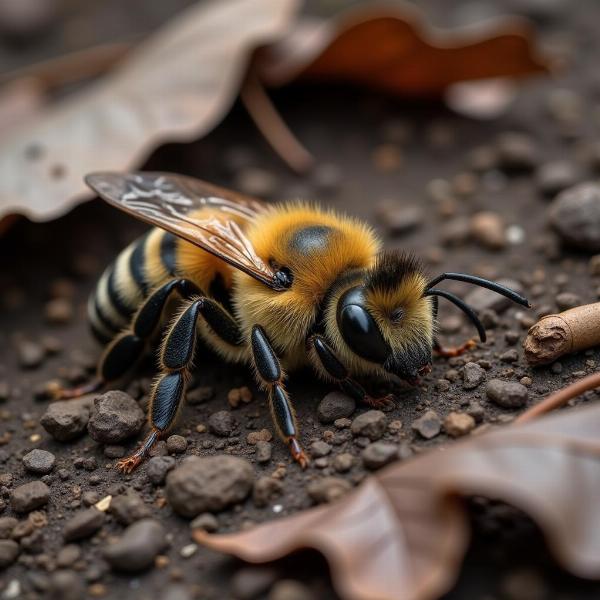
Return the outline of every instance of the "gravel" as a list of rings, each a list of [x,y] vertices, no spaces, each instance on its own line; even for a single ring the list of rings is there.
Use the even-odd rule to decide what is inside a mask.
[[[462,412],[450,412],[444,420],[443,425],[445,432],[452,437],[460,437],[466,435],[475,428],[476,424],[475,418],[470,414]]]
[[[86,430],[90,416],[91,406],[91,397],[87,396],[80,399],[54,402],[48,405],[46,411],[40,420],[41,424],[48,433],[56,440],[62,442],[72,441],[82,435]]]
[[[15,488],[11,494],[11,505],[14,511],[18,513],[23,513],[32,511],[43,506],[48,503],[50,492],[50,488],[42,481],[37,480],[26,483]]]
[[[338,419],[343,418],[348,418],[354,413],[356,406],[354,399],[338,391],[333,391],[324,396],[320,402],[317,409],[317,415],[320,422],[325,424],[332,423]]]
[[[373,441],[380,439],[386,431],[387,423],[387,417],[382,411],[376,410],[370,410],[360,415],[353,420],[351,426],[351,431],[354,436],[359,437],[366,437]]]
[[[412,429],[418,433],[422,437],[426,439],[432,439],[440,433],[442,424],[439,416],[434,410],[428,410],[427,412],[413,422]]]
[[[118,495],[112,498],[109,509],[110,514],[122,525],[129,525],[134,522],[151,516],[151,512],[150,508],[136,491],[130,489],[123,494]]]
[[[352,489],[351,484],[346,480],[341,478],[328,476],[316,480],[309,483],[306,490],[311,499],[317,504],[335,501]]]
[[[467,362],[463,369],[463,388],[467,390],[474,389],[480,385],[486,378],[485,370],[479,365],[473,362]]]
[[[255,457],[258,463],[263,464],[267,463],[271,460],[272,452],[272,444],[267,441],[258,441],[255,445],[256,452],[255,453]]]
[[[254,471],[251,465],[247,460],[237,457],[225,455],[202,457],[191,456],[185,459],[182,464],[167,475],[166,494],[168,501],[176,512],[182,516],[192,518],[203,512],[217,512],[242,501],[249,495],[254,479]]]
[[[187,440],[183,436],[179,435],[171,435],[166,439],[167,449],[170,454],[181,454],[186,452],[187,446]]]
[[[156,556],[167,547],[166,531],[161,523],[155,519],[148,518],[135,522],[126,529],[120,539],[106,547],[104,551],[104,557],[114,570],[126,572],[137,572],[146,570],[153,566]]]
[[[252,498],[255,505],[260,508],[266,506],[283,493],[284,487],[283,483],[278,479],[272,477],[264,476],[257,479],[253,485]]]
[[[28,472],[39,474],[46,474],[51,472],[55,465],[56,459],[55,455],[50,452],[40,449],[33,449],[23,457],[22,461],[25,468]]]
[[[331,453],[332,447],[331,445],[323,441],[318,440],[312,443],[310,446],[309,450],[311,457],[315,458],[324,457]]]
[[[68,542],[88,538],[101,528],[104,523],[106,517],[105,513],[100,511],[92,507],[77,513],[64,524],[63,531],[63,538]]]
[[[149,459],[146,466],[146,474],[149,480],[155,485],[162,485],[166,478],[168,472],[175,467],[176,461],[172,456],[154,456]]]
[[[15,562],[20,552],[20,547],[15,541],[6,539],[2,539],[0,542],[0,569],[3,569]]]
[[[390,463],[396,459],[398,454],[398,447],[393,444],[379,441],[381,442],[375,442],[366,447],[361,454],[363,463],[367,469],[374,470],[378,469]]]
[[[216,435],[223,437],[229,437],[233,432],[237,424],[236,420],[230,411],[222,410],[211,414],[208,420],[208,426],[209,430]]]
[[[190,529],[202,529],[205,531],[210,533],[218,530],[218,521],[216,517],[211,513],[202,513],[193,519],[190,523]]]
[[[90,437],[99,443],[108,444],[117,444],[139,433],[146,419],[145,414],[134,399],[128,394],[122,391],[117,390],[107,392],[95,398],[93,407],[87,427]]]
[[[501,407],[511,409],[523,407],[527,402],[529,393],[526,387],[519,383],[506,381],[499,379],[491,379],[486,386],[486,394],[489,400]]]

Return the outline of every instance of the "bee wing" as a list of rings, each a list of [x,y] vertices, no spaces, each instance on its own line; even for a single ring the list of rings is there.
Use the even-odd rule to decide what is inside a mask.
[[[180,175],[151,172],[139,172],[126,174],[110,173],[94,173],[85,177],[86,182],[96,193],[110,204],[144,221],[167,230],[216,256],[275,290],[283,289],[277,283],[274,270],[260,258],[238,224],[240,219],[250,223],[269,209],[261,202],[196,179]],[[203,217],[201,212],[202,208],[211,208],[210,213]]]

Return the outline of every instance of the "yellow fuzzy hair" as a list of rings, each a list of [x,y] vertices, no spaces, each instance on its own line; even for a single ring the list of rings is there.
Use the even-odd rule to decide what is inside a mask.
[[[292,369],[306,362],[305,339],[310,326],[314,321],[320,303],[334,281],[341,273],[350,268],[368,268],[373,262],[379,247],[379,242],[372,230],[360,221],[304,203],[292,203],[277,206],[261,217],[246,232],[258,255],[267,260],[290,269],[294,278],[292,288],[283,292],[275,292],[263,284],[240,272],[234,274],[236,312],[248,337],[254,324],[262,325],[279,354],[283,354],[283,362],[286,368]],[[290,239],[300,229],[313,226],[329,226],[332,231],[324,248],[315,250],[309,255],[290,249]]]

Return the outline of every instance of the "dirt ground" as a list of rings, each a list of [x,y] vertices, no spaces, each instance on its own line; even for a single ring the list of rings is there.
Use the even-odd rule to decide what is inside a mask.
[[[273,95],[283,117],[322,165],[312,177],[295,177],[272,153],[239,106],[210,136],[194,144],[164,146],[150,158],[144,168],[176,171],[247,191],[260,190],[271,199],[309,198],[360,217],[379,227],[387,247],[407,248],[421,256],[432,276],[447,269],[518,280],[534,305],[530,312],[514,305],[489,315],[489,340],[457,361],[437,360],[419,388],[395,387],[399,401],[386,418],[403,422],[400,431],[386,433],[383,439],[418,453],[453,441],[443,432],[426,441],[411,426],[426,410],[433,409],[441,419],[453,411],[477,413],[480,428],[508,423],[518,412],[496,406],[486,398],[484,384],[465,390],[462,370],[465,362],[480,362],[487,379],[525,382],[530,406],[552,391],[595,370],[600,357],[598,350],[569,357],[550,367],[530,369],[522,358],[521,341],[539,315],[555,311],[574,294],[577,304],[597,301],[600,281],[589,272],[589,255],[564,248],[548,226],[548,205],[537,167],[559,159],[570,163],[574,183],[596,178],[591,150],[600,128],[600,89],[597,71],[599,4],[578,1],[576,11],[565,2],[512,1],[510,6],[534,14],[547,47],[568,57],[570,66],[560,76],[525,83],[511,112],[494,121],[482,123],[457,116],[437,102],[404,102],[349,88],[297,87]],[[99,445],[86,435],[72,442],[55,442],[38,423],[48,406],[35,392],[51,378],[80,378],[102,351],[89,336],[85,315],[85,299],[105,265],[145,227],[96,200],[49,224],[18,223],[0,242],[0,386],[8,391],[0,410],[0,517],[14,516],[9,502],[13,488],[39,477],[25,471],[21,457],[35,447],[55,454],[55,469],[43,478],[52,491],[44,511],[47,523],[14,564],[0,573],[0,587],[8,599],[18,580],[22,598],[88,597],[143,599],[231,598],[244,576],[252,577],[238,562],[197,547],[189,557],[190,522],[177,516],[164,500],[164,485],[155,486],[148,480],[145,465],[128,477],[117,473]],[[212,399],[184,408],[174,432],[188,439],[185,455],[229,453],[247,458],[259,477],[285,467],[282,495],[260,508],[251,499],[215,515],[222,532],[294,513],[312,505],[306,485],[328,473],[357,484],[369,473],[360,460],[362,448],[350,438],[335,443],[327,461],[303,471],[290,461],[286,447],[274,439],[270,462],[258,464],[246,437],[249,432],[273,428],[266,404],[246,369],[228,366],[202,351],[193,384],[214,388]],[[474,500],[471,511],[475,533],[460,579],[445,600],[597,599],[600,584],[578,580],[562,572],[549,557],[533,524],[508,507]],[[66,521],[92,499],[133,488],[167,529],[170,545],[158,567],[131,577],[112,572],[100,553],[108,541],[124,529],[110,516],[96,535],[76,543],[81,554],[58,570],[80,584],[61,587],[56,565]],[[317,405],[330,389],[307,372],[293,374],[289,382],[306,448],[335,428],[317,421]],[[307,585],[308,599],[335,598],[322,559],[304,554],[276,565],[270,579],[299,579]],[[218,410],[228,410],[227,391],[247,384],[255,393],[252,402],[232,411],[239,424],[237,434],[225,439],[196,429]],[[499,134],[522,132],[533,150],[516,170],[500,160],[480,173],[473,157],[500,147]],[[481,210],[490,211],[507,225],[507,240],[498,251],[472,239],[468,218]],[[441,11],[442,1],[426,3],[436,22],[451,24],[507,9],[509,4],[452,2],[455,11]],[[74,314],[63,324],[48,324],[48,302],[59,281],[68,280]],[[462,341],[473,333],[456,311],[443,305],[440,320],[443,338],[449,343]],[[418,216],[400,233],[390,232],[389,217],[381,220],[382,206],[413,207]],[[24,341],[55,349],[31,369],[21,366]],[[343,452],[358,457],[349,473],[335,473],[332,459]],[[150,359],[138,375],[145,382],[154,373]],[[449,283],[446,288],[465,297],[469,286]],[[596,394],[587,394],[580,402],[597,400]],[[127,451],[136,446],[135,438],[126,443]],[[132,393],[141,387],[135,381],[129,385]],[[367,409],[358,406],[351,419]]]

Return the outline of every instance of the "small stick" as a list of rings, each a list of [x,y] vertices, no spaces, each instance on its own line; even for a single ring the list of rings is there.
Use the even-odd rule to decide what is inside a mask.
[[[523,343],[525,357],[529,364],[534,366],[550,363],[564,355],[587,349],[600,344],[600,302],[576,307],[558,314],[549,315],[544,317],[530,328],[527,336]]]
[[[520,415],[512,424],[521,424],[526,423],[540,416],[564,405],[570,400],[587,391],[600,387],[600,372],[588,376],[553,393],[546,397],[539,403],[533,406]]]
[[[274,106],[256,75],[250,70],[242,87],[240,97],[247,111],[257,127],[266,140],[280,157],[291,169],[300,174],[306,173],[314,165],[314,158],[298,140],[287,126]]]

